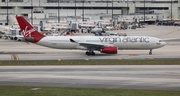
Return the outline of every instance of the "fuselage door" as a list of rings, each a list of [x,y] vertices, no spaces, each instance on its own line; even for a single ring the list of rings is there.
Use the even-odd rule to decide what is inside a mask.
[[[48,38],[46,36],[44,39],[44,43],[48,43]]]
[[[46,37],[44,39],[44,45],[49,46],[50,46],[50,41],[48,41],[49,39],[50,38]]]
[[[155,42],[154,38],[151,38],[150,47],[153,47]]]

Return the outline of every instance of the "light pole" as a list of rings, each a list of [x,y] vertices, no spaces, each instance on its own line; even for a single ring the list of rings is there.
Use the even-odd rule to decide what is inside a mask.
[[[76,16],[76,0],[75,1],[75,18]]]
[[[113,0],[112,1],[112,22],[113,20]]]
[[[108,15],[108,0],[106,2],[106,12]]]
[[[60,17],[59,6],[59,1],[61,0],[58,0],[58,23],[60,23]]]
[[[83,5],[82,3],[83,7],[82,12],[83,18],[82,18],[84,22],[84,0],[82,1]]]
[[[33,26],[33,0],[31,0],[31,23]]]
[[[134,13],[136,13],[136,1],[133,1],[134,5]]]
[[[9,22],[8,17],[8,0],[7,0],[6,4],[7,2],[7,16],[6,21],[7,19],[7,24],[5,25],[8,25],[8,20]]]
[[[128,0],[127,0],[126,4],[127,2],[127,16],[128,14],[128,9],[129,5],[128,4]]]
[[[172,20],[172,0],[171,1],[171,22]]]
[[[145,22],[145,0],[144,1],[144,24]]]

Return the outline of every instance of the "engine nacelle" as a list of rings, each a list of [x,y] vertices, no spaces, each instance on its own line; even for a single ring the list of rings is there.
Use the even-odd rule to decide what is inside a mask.
[[[101,49],[101,53],[113,54],[117,54],[118,50],[118,48],[113,46],[108,46],[110,47],[105,47]]]

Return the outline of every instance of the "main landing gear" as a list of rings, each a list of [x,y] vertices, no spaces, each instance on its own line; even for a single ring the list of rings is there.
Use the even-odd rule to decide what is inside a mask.
[[[93,52],[88,52],[87,50],[86,55],[90,56],[90,55],[94,56],[96,54],[92,51]]]
[[[152,49],[150,49],[149,55],[152,55]]]

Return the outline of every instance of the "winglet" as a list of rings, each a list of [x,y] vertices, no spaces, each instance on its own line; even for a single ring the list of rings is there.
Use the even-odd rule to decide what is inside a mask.
[[[70,39],[70,42],[77,43],[77,42],[72,39]]]

